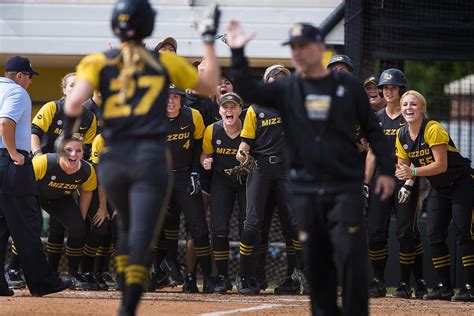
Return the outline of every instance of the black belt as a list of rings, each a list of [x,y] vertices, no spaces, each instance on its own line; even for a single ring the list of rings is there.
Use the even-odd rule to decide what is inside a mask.
[[[7,149],[5,148],[0,148],[0,156],[10,156],[10,155]],[[17,149],[18,152],[26,156],[30,156],[29,155],[28,151],[23,150],[19,150]]]
[[[283,158],[275,155],[270,155],[272,156],[256,156],[257,161],[269,163],[267,164],[277,164],[283,162]]]

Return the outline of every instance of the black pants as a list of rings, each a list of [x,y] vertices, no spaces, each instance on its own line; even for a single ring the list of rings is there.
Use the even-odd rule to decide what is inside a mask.
[[[137,141],[127,140],[108,144],[110,150],[101,156],[101,164],[99,170],[99,178],[102,185],[112,206],[119,212],[118,223],[117,272],[124,275],[127,287],[135,285],[142,288],[146,285],[148,278],[148,272],[151,262],[151,250],[159,235],[167,208],[172,187],[171,156],[165,146],[164,140],[158,139]],[[126,301],[126,291],[125,289],[124,300]]]
[[[40,294],[51,288],[56,287],[62,282],[48,265],[40,237],[42,221],[41,213],[37,196],[37,187],[31,162],[25,152],[25,166],[17,166],[11,161],[7,153],[0,153],[0,289],[6,289],[7,285],[4,276],[5,255],[9,236],[11,235],[19,255],[21,265],[30,293],[35,294]]]
[[[323,188],[314,194],[293,194],[292,205],[297,212],[297,216],[305,252],[307,276],[311,286],[311,302],[313,315],[340,315],[341,313],[337,305],[337,288],[338,278],[342,283],[343,315],[368,315],[367,249],[364,222],[362,197],[360,192],[362,184],[357,184],[350,188],[340,191],[329,192]]]
[[[239,208],[239,236],[241,235],[245,218],[246,196],[245,184],[242,184],[237,181],[233,181],[228,177],[215,171],[212,177],[211,190],[212,193],[211,198],[210,214],[211,222],[211,230],[213,235],[219,235],[228,236],[230,229],[229,230],[231,216],[236,202],[237,201]],[[242,182],[244,183],[245,179],[243,177]]]

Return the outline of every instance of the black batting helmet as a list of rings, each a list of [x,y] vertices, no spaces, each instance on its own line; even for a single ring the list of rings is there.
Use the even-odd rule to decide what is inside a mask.
[[[395,68],[391,68],[382,72],[377,86],[380,88],[386,85],[391,85],[398,86],[404,88],[408,87],[407,86],[407,82],[405,74],[400,70]]]
[[[147,0],[118,0],[115,4],[113,11],[111,22],[113,33],[123,41],[139,41],[151,35],[154,27],[154,21],[156,13]]]
[[[327,68],[331,68],[332,65],[339,63],[346,65],[352,73],[354,67],[353,66],[352,62],[349,56],[341,54],[337,54],[337,55],[332,56],[328,63]]]

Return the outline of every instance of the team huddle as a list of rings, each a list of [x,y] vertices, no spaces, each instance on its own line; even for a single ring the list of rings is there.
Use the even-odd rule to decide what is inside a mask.
[[[44,209],[50,216],[46,253],[49,266],[57,278],[66,235],[67,273],[60,284],[39,293],[43,295],[64,289],[91,290],[122,290],[121,315],[133,315],[143,292],[181,285],[184,293],[225,293],[235,286],[241,295],[255,295],[267,289],[266,264],[272,218],[278,213],[286,246],[287,272],[284,280],[274,288],[274,294],[311,294],[313,314],[339,314],[336,301],[338,278],[342,280],[343,313],[367,315],[367,297],[386,297],[385,268],[388,256],[388,224],[392,213],[396,216],[396,235],[399,242],[400,282],[394,297],[431,300],[474,301],[474,240],[472,236],[471,161],[461,155],[442,124],[428,118],[425,96],[409,88],[403,71],[391,68],[360,83],[351,75],[354,67],[347,55],[333,55],[326,68],[321,62],[325,36],[312,25],[301,23],[291,28],[289,42],[296,73],[281,65],[268,66],[260,83],[253,78],[242,48],[253,36],[244,34],[237,20],[230,21],[223,41],[232,49],[231,72],[220,71],[214,49],[220,10],[212,5],[196,25],[203,38],[204,57],[191,65],[177,54],[177,41],[170,36],[148,51],[142,42],[153,30],[155,12],[146,0],[119,0],[113,9],[112,29],[121,42],[120,48],[86,56],[77,67],[77,72],[66,75],[61,82],[63,98],[46,103],[33,118],[29,144],[20,147],[31,159],[36,189],[30,194],[40,198],[29,206]],[[423,248],[418,223],[421,178],[428,180],[428,239],[440,285],[428,292],[423,275]],[[13,234],[12,255],[5,276],[11,290],[28,286],[31,292],[24,236]],[[451,257],[446,243],[448,226],[453,219],[464,270],[464,287],[455,295],[450,277]],[[235,280],[229,274],[229,237],[233,210],[238,210],[240,268]],[[7,78],[18,84],[36,74],[26,58],[17,56],[6,62]],[[178,252],[181,212],[185,220],[186,241],[185,274],[181,273]],[[10,155],[12,163],[17,164],[3,133],[1,157]],[[368,284],[366,269],[367,252],[375,278]],[[0,281],[0,296],[15,294]],[[202,273],[202,288],[198,289],[197,266]],[[250,162],[254,165],[231,172],[237,166]],[[115,257],[115,271],[109,271],[110,258]],[[14,232],[18,225],[10,220],[7,228]],[[18,121],[7,115],[3,107],[0,117]],[[412,291],[411,274],[416,281]]]

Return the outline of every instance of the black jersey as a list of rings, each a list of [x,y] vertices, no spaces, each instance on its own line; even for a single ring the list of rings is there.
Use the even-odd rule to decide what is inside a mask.
[[[175,170],[181,170],[191,168],[194,160],[196,149],[201,153],[201,148],[196,148],[196,142],[202,140],[204,133],[204,123],[201,115],[197,110],[182,106],[179,114],[176,118],[170,119],[170,124],[167,137],[168,144],[171,149],[173,168]],[[198,146],[201,146],[200,141]]]
[[[210,98],[202,97],[198,95],[190,93],[186,93],[184,100],[183,105],[190,107],[199,111],[203,119],[204,124],[206,127],[215,122],[221,119],[219,112],[219,108],[217,104],[212,100]]]
[[[434,160],[431,147],[444,144],[447,145],[447,151],[448,167],[446,172],[436,175],[426,177],[434,188],[442,188],[450,186],[459,176],[470,172],[470,160],[461,156],[458,150],[447,132],[441,124],[435,121],[424,119],[418,135],[416,139],[412,140],[409,134],[408,124],[399,129],[397,133],[396,144],[396,154],[399,158],[410,161],[415,167],[419,167],[431,164]]]
[[[276,155],[282,155],[284,151],[284,136],[282,119],[278,110],[274,108],[264,107],[257,105],[251,105],[247,110],[241,135],[242,139],[250,145],[251,145],[251,153],[255,155],[261,155],[265,156]]]
[[[84,103],[84,107],[92,112],[96,115],[97,125],[97,129],[96,134],[100,134],[102,132],[103,126],[103,121],[101,118],[100,108],[98,104],[96,104],[92,98],[90,98]]]
[[[79,188],[85,191],[92,191],[96,189],[97,184],[95,171],[91,164],[84,160],[81,161],[81,166],[79,170],[72,174],[67,174],[61,169],[59,161],[59,155],[55,153],[51,153],[34,157],[33,164],[35,175],[38,184],[41,202],[55,200],[67,195],[70,195]]]
[[[240,135],[233,139],[228,136],[224,129],[222,120],[208,126],[205,130],[202,149],[204,153],[213,156],[213,170],[223,174],[225,169],[229,169],[239,164],[236,158],[237,153],[241,140]]]
[[[406,123],[401,113],[395,118],[391,119],[388,115],[385,107],[375,113],[383,132],[385,137],[389,144],[390,149],[390,153],[385,153],[390,159],[393,165],[396,165],[397,161],[397,158],[395,154],[395,147],[397,130],[401,127],[405,125]]]
[[[197,72],[185,59],[174,54],[160,54],[154,55],[159,66],[158,70],[146,65],[132,77],[127,88],[126,95],[127,99],[125,104],[120,104],[120,90],[123,85],[118,77],[122,66],[121,61],[117,57],[120,52],[117,48],[108,52],[89,55],[82,60],[77,69],[77,80],[85,80],[101,92],[102,100],[102,117],[106,126],[102,134],[106,142],[131,138],[152,138],[158,136],[163,136],[167,134],[168,120],[166,113],[166,106],[170,82],[180,89],[193,88],[199,80]],[[149,55],[154,56],[151,50]]]
[[[41,141],[41,148],[43,153],[51,153],[55,152],[54,145],[55,140],[63,133],[63,123],[65,120],[64,108],[65,100],[61,99],[62,100],[52,101],[47,103],[41,108],[33,119],[32,124],[32,133],[38,136]],[[96,134],[97,126],[96,117],[94,113],[88,109],[84,109],[81,119],[81,123],[78,132],[84,139],[84,145],[91,145]]]

